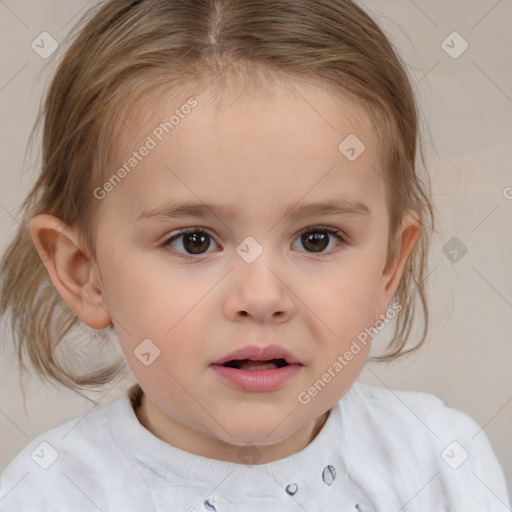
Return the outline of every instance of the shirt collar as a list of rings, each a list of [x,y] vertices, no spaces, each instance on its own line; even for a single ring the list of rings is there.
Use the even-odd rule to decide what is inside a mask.
[[[341,510],[339,504],[346,504],[348,510],[367,512],[374,510],[363,490],[349,476],[340,450],[341,442],[340,436],[342,415],[341,402],[351,400],[352,389],[332,408],[326,421],[314,439],[302,450],[285,458],[269,463],[252,465],[211,459],[187,452],[169,444],[156,437],[140,423],[133,409],[134,404],[140,397],[140,387],[135,385],[110,407],[117,409],[110,417],[113,441],[125,455],[163,479],[163,483],[193,488],[204,505],[204,510],[219,512],[233,509],[234,504],[256,502],[279,505],[279,510],[287,510],[286,502],[290,505],[289,510],[300,510],[299,504],[307,511]],[[334,502],[338,507],[332,508]]]

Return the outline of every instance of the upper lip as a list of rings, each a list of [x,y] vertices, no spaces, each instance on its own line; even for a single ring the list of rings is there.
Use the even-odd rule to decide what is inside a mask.
[[[301,364],[298,358],[288,351],[277,345],[271,345],[263,346],[251,345],[240,348],[213,362],[212,364],[221,365],[232,360],[240,360],[249,359],[255,361],[265,361],[273,359],[285,359],[288,364],[298,363]]]

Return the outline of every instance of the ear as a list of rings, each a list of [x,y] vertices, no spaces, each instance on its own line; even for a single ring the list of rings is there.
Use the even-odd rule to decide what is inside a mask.
[[[46,214],[38,214],[30,219],[30,232],[33,241],[53,283],[67,304],[82,321],[89,326],[96,329],[103,329],[112,323],[97,267],[80,245],[78,232],[56,217]]]
[[[380,319],[379,314],[385,313],[399,285],[405,265],[418,239],[421,232],[422,219],[412,212],[408,212],[404,216],[395,236],[393,245],[385,265],[381,279],[377,304],[377,319]]]

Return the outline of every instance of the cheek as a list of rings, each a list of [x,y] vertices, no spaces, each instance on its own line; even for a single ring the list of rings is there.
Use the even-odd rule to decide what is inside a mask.
[[[122,261],[113,261],[106,272],[107,278],[106,292],[110,312],[113,317],[130,332],[138,332],[139,335],[161,337],[179,325],[197,305],[202,299],[212,285],[208,280],[188,279],[178,270],[173,271],[164,265],[157,266],[152,262],[145,262],[143,258],[133,258]]]
[[[192,362],[200,367],[203,348],[201,342],[205,337],[208,327],[207,309],[212,306],[207,293],[212,284],[204,280],[186,280],[176,274],[166,277],[153,266],[130,260],[111,267],[116,270],[108,273],[108,281],[106,289],[109,307],[116,333],[121,345],[126,359],[136,378],[141,380],[170,379],[165,369],[178,379],[191,371]],[[143,364],[154,360],[148,368]]]
[[[205,354],[204,340],[206,327],[199,325],[195,318],[179,311],[173,311],[173,315],[166,315],[171,321],[157,323],[159,319],[158,310],[141,308],[140,318],[137,324],[133,323],[133,330],[128,337],[122,329],[116,331],[127,363],[137,381],[154,399],[163,404],[171,397],[173,405],[179,409],[187,410],[190,405],[190,396],[182,391],[185,389],[192,389],[194,383],[209,362]],[[153,317],[156,325],[150,325]]]
[[[371,330],[377,317],[376,312],[380,278],[380,263],[369,250],[356,252],[349,258],[345,258],[344,265],[337,268],[322,287],[313,287],[315,294],[308,294],[308,303],[317,315],[310,316],[315,327],[311,330],[318,346],[317,357],[315,364],[315,373],[319,379],[323,375],[334,384],[329,386],[330,391],[321,400],[330,400],[334,393],[335,397],[342,396],[352,382],[356,379],[365,363],[372,340]]]
[[[379,289],[379,273],[372,263],[357,255],[358,260],[346,265],[331,276],[324,287],[316,287],[314,293],[308,293],[308,298],[314,305],[314,311],[329,329],[325,332],[335,331],[337,337],[345,340],[349,337],[357,335],[360,330],[372,324],[376,315],[376,307]]]

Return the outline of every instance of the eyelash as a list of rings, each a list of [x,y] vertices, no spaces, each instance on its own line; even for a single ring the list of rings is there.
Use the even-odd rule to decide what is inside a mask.
[[[317,225],[319,226],[312,226],[305,229],[298,233],[297,237],[299,238],[304,234],[321,231],[325,232],[336,237],[339,242],[336,247],[327,253],[318,253],[310,252],[309,254],[325,257],[331,256],[339,252],[344,249],[345,242],[344,238],[340,236],[340,230],[339,230],[326,226]],[[206,230],[196,227],[188,228],[180,230],[175,234],[166,240],[162,245],[162,247],[166,247],[179,238],[184,235],[192,233],[202,233],[206,234],[211,238],[213,238]],[[187,259],[197,259],[206,254],[192,255],[175,251],[178,256]]]

